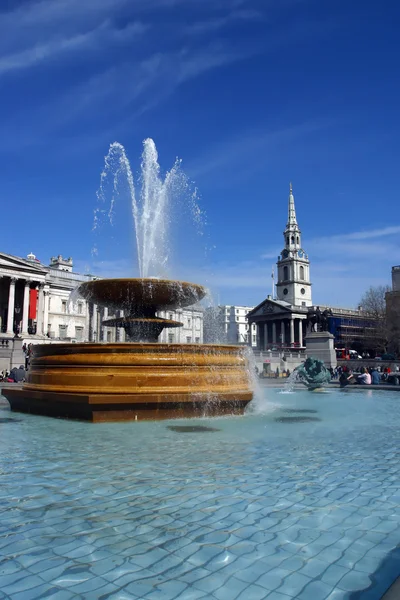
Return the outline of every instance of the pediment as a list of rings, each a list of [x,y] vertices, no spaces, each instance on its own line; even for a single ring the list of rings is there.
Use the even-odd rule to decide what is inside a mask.
[[[275,301],[270,299],[266,299],[252,310],[248,313],[248,317],[264,317],[270,315],[292,313],[290,304],[279,301]]]
[[[33,273],[37,275],[41,273],[44,277],[47,273],[47,269],[40,264],[30,261],[11,255],[0,253],[0,269],[8,270],[13,271],[21,271]]]

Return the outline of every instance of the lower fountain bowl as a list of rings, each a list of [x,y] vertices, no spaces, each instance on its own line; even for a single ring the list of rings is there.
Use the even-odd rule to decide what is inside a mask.
[[[117,343],[113,344],[57,344],[36,346],[30,368],[28,382],[20,389],[7,388],[2,391],[14,411],[58,417],[83,419],[96,422],[130,420],[153,420],[186,417],[231,414],[242,414],[252,395],[251,380],[244,347],[226,345]]]

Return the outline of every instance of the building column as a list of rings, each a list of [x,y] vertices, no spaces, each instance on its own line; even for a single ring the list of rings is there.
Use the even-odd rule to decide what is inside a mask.
[[[49,290],[45,290],[43,293],[44,297],[44,312],[43,327],[43,331],[46,336],[47,336],[48,332],[49,316],[49,299],[50,297]]]
[[[269,343],[268,336],[268,323],[265,323],[264,326],[264,350],[267,350],[268,344]]]
[[[283,319],[281,322],[281,344],[284,345],[285,343],[285,322]]]
[[[17,279],[15,278],[11,278],[10,282],[8,304],[7,331],[5,332],[8,334],[14,334],[13,328],[14,322],[15,298],[15,286]]]
[[[39,335],[43,335],[43,328],[44,306],[44,285],[42,282],[39,286],[38,310],[37,313],[37,329],[36,333]]]
[[[299,346],[302,347],[303,345],[303,333],[302,324],[303,320],[301,319],[299,319]]]
[[[30,282],[31,281],[27,280],[25,282],[23,302],[23,306],[22,327],[22,335],[28,335],[28,324],[29,312],[30,290]]]
[[[290,322],[290,345],[293,346],[294,344],[295,339],[294,336],[294,321],[293,317],[291,317]]]
[[[272,343],[275,344],[276,344],[276,323],[274,320],[272,323]]]
[[[91,330],[89,333],[89,340],[90,342],[94,342],[98,341],[97,320],[97,305],[93,303],[92,302],[89,306],[89,310],[91,325]]]

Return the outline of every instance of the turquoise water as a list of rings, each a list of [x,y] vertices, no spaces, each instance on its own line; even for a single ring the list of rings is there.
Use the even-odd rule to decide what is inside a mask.
[[[91,424],[17,414],[0,408],[0,598],[27,600],[37,598],[144,599],[290,600],[378,599],[400,573],[397,547],[400,541],[400,473],[399,450],[400,394],[396,392],[364,391],[330,391],[322,395],[301,391],[289,395],[267,388],[255,414],[240,417],[147,423]],[[199,431],[188,431],[186,427],[201,426]]]

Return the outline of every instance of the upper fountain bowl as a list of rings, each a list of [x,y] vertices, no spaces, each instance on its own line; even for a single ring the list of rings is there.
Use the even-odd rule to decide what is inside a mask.
[[[131,313],[145,314],[149,310],[162,310],[188,306],[196,303],[206,295],[206,291],[203,286],[187,282],[152,278],[121,278],[117,279],[103,279],[86,282],[79,286],[78,291],[83,298],[98,305],[114,310],[126,310]]]

